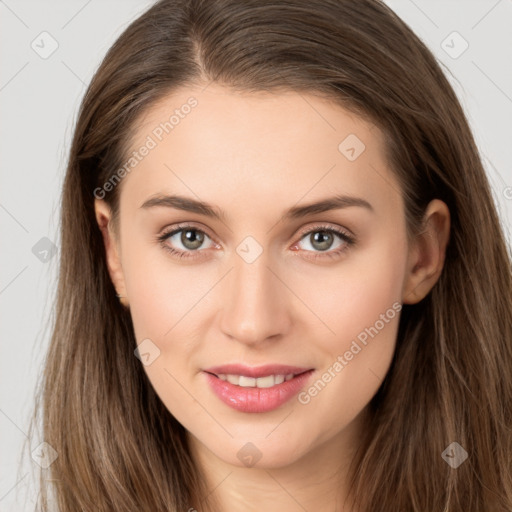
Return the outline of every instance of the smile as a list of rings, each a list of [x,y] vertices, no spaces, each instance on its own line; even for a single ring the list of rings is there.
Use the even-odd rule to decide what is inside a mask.
[[[223,374],[216,375],[218,378],[231,384],[242,387],[246,387],[269,388],[287,381],[291,380],[295,375],[291,373],[286,375],[271,375],[257,378],[244,376],[245,375]]]
[[[298,374],[278,374],[259,377],[251,377],[233,374],[222,374],[218,375],[203,371],[210,389],[216,397],[225,404],[239,412],[254,413],[260,413],[272,411],[282,406],[300,392],[304,388],[315,370],[308,370]]]

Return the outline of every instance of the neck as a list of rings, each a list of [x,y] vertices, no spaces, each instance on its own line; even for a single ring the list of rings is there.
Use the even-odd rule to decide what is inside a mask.
[[[360,442],[367,411],[363,411],[352,423],[329,439],[319,442],[303,457],[284,466],[268,468],[263,465],[252,467],[237,466],[227,463],[218,457],[195,437],[187,431],[187,438],[193,458],[207,484],[209,495],[196,505],[197,510],[203,512],[235,512],[242,510],[249,512],[265,510],[267,512],[304,512],[305,510],[345,512],[357,512],[347,504],[349,467]]]

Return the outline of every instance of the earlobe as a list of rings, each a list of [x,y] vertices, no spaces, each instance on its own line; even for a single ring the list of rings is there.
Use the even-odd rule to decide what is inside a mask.
[[[450,213],[446,204],[442,200],[434,199],[429,204],[424,215],[424,229],[418,234],[414,244],[411,248],[409,255],[407,273],[403,289],[403,304],[414,304],[420,302],[431,290],[439,279],[444,266],[446,251],[450,234]]]
[[[126,291],[124,281],[124,276],[122,268],[118,242],[116,234],[112,227],[112,216],[110,206],[103,200],[99,199],[95,199],[95,216],[103,238],[107,265],[110,277],[118,295],[123,297],[126,302]]]

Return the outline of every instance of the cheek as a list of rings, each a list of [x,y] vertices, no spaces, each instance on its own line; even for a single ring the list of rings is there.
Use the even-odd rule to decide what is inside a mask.
[[[193,324],[201,314],[201,299],[211,287],[208,279],[200,278],[193,266],[179,268],[166,260],[165,255],[157,255],[156,251],[133,244],[124,251],[126,256],[123,266],[126,286],[130,302],[130,312],[137,344],[145,343],[151,358],[150,362],[144,368],[154,390],[169,410],[188,428],[194,427],[187,422],[195,416],[190,411],[199,414],[201,410],[191,407],[191,398],[188,392],[190,375],[189,371],[195,369],[192,363],[193,356],[201,341]]]
[[[317,346],[326,354],[318,379],[298,400],[305,405],[315,403],[315,410],[328,416],[330,404],[336,403],[338,422],[342,423],[348,418],[354,418],[371,399],[378,389],[388,370],[394,353],[401,309],[401,294],[406,257],[406,246],[396,238],[393,243],[375,244],[372,249],[361,253],[341,267],[338,276],[331,274],[325,280],[322,294],[319,287],[315,287],[316,293],[310,293],[311,304],[315,304],[315,311],[329,329],[323,328],[324,336],[316,336]],[[322,399],[314,398],[322,394]]]
[[[395,237],[385,236],[372,242],[371,246],[357,249],[350,253],[336,266],[314,271],[314,279],[304,272],[305,277],[295,278],[295,289],[300,297],[307,298],[307,303],[311,310],[323,323],[323,327],[317,329],[316,339],[331,354],[336,353],[366,328],[372,326],[388,311],[388,315],[393,321],[396,305],[400,303],[404,278],[407,253],[403,238],[397,235]]]
[[[198,271],[192,266],[179,267],[168,259],[162,248],[150,247],[141,243],[127,243],[123,253],[123,268],[126,287],[129,297],[131,314],[137,341],[146,338],[154,339],[157,344],[162,344],[165,339],[170,339],[176,332],[180,332],[187,324],[187,314],[199,305],[200,299],[208,290],[208,283],[198,275]]]

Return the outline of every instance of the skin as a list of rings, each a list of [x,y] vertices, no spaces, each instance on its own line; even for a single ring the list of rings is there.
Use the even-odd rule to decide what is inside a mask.
[[[191,448],[212,490],[211,497],[223,511],[353,510],[342,505],[347,493],[345,481],[347,468],[362,433],[368,405],[388,371],[394,351],[400,313],[396,314],[307,405],[294,398],[276,410],[264,413],[242,413],[228,407],[212,393],[201,370],[222,363],[239,363],[255,366],[274,362],[316,369],[310,383],[317,381],[367,326],[371,326],[395,304],[414,304],[425,297],[437,281],[443,267],[450,226],[449,208],[439,200],[432,201],[425,212],[425,231],[409,245],[400,188],[384,157],[384,141],[379,129],[327,100],[307,93],[238,93],[214,83],[205,88],[190,87],[173,92],[147,112],[139,123],[131,148],[139,149],[153,129],[193,94],[199,104],[122,180],[119,233],[112,230],[110,211],[103,199],[95,201],[96,217],[104,237],[109,270],[115,288],[131,311],[137,343],[149,337],[161,353],[145,370],[151,383],[166,407],[187,429]],[[179,259],[168,253],[156,238],[163,231],[185,221],[206,234],[196,259]],[[139,208],[151,196],[173,193],[205,201],[225,211],[225,221],[167,207]],[[373,212],[355,205],[293,220],[283,220],[285,210],[329,197],[336,193],[363,198],[373,206]],[[347,244],[335,234],[324,252],[313,238],[319,224],[350,233],[357,243],[332,259],[324,255]],[[355,134],[367,147],[353,162],[347,159],[337,147],[350,134]],[[250,264],[235,251],[248,235],[254,238],[264,252]],[[260,461],[248,468],[236,455],[250,441],[262,455]],[[194,251],[180,242],[181,232],[164,242],[181,251]]]

